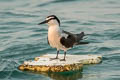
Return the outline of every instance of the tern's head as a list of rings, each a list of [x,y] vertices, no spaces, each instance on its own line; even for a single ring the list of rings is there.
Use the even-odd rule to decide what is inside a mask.
[[[60,26],[60,21],[55,15],[51,15],[47,17],[46,20],[38,24],[41,25],[39,24],[43,24],[47,23],[49,27],[50,26]]]

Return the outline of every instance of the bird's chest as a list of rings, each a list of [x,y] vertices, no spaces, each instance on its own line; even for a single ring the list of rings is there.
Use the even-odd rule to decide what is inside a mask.
[[[48,31],[48,39],[50,46],[54,47],[58,47],[60,42],[60,35],[59,30],[52,28],[51,27]]]

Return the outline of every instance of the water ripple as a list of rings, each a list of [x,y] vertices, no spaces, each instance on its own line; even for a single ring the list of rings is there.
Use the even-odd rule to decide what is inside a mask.
[[[25,13],[27,14],[23,13],[20,14],[20,12],[15,13],[17,12],[12,12],[8,11],[10,12],[0,12],[1,14],[0,18],[1,17],[14,17],[12,16],[20,18],[18,17],[39,17],[37,15],[29,14]]]

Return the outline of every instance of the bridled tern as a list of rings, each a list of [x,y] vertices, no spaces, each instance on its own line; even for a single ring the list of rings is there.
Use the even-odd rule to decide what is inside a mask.
[[[64,52],[64,57],[65,58],[61,59],[61,61],[65,61],[66,59],[65,60],[66,55],[66,51],[71,48],[75,45],[89,44],[87,43],[89,42],[81,42],[81,39],[82,41],[84,36],[85,36],[84,32],[78,33],[80,34],[75,34],[68,32],[64,30],[61,30],[60,27],[60,21],[55,15],[51,15],[49,16],[45,19],[46,20],[40,23],[39,22],[39,26],[40,24],[44,24],[47,23],[48,25],[48,38],[47,36],[48,43],[50,46],[57,49],[57,56],[56,57],[51,59],[51,60],[58,59],[58,55],[60,50],[63,50]]]

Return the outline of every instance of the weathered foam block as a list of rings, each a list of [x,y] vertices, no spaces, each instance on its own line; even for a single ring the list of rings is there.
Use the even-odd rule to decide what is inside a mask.
[[[26,61],[21,65],[18,67],[19,69],[24,71],[25,70],[35,71],[42,72],[59,72],[70,71],[74,70],[72,71],[78,70],[82,70],[83,65],[86,64],[96,64],[101,62],[102,60],[102,56],[96,55],[67,55],[66,57],[66,61],[61,61],[59,60],[63,58],[63,55],[61,54],[59,54],[59,59],[54,60],[50,60],[50,58],[53,58],[57,55],[55,54],[45,54],[45,55],[38,57],[34,58],[36,59],[32,61]]]

